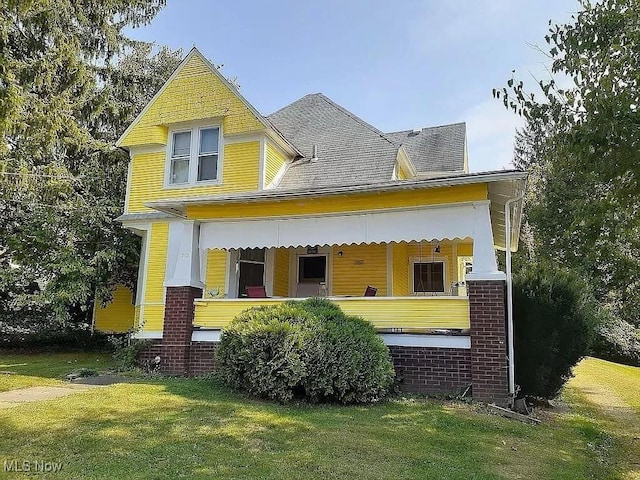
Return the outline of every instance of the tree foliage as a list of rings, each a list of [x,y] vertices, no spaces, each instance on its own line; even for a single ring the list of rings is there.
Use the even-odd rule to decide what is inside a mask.
[[[60,319],[81,318],[88,313],[94,296],[105,299],[116,282],[134,287],[139,247],[137,239],[113,220],[123,211],[128,159],[126,152],[114,148],[114,142],[178,64],[180,53],[127,39],[122,33],[124,28],[149,23],[165,2],[158,0],[108,0],[100,3],[83,0],[3,1],[0,11],[0,130],[5,140],[0,146],[0,216],[4,219],[0,235],[0,263],[4,271],[0,279],[0,290],[5,294],[0,310],[11,315],[43,304]]]
[[[546,39],[553,78],[539,81],[537,92],[513,77],[504,88],[494,90],[494,95],[502,100],[505,106],[523,115],[528,123],[518,135],[516,146],[516,165],[529,171],[526,219],[531,231],[531,252],[536,256],[548,259],[575,270],[593,285],[597,300],[612,311],[620,320],[640,325],[640,191],[640,116],[638,109],[640,97],[640,5],[634,0],[605,0],[595,3],[581,0],[580,11],[565,25],[551,23]]]

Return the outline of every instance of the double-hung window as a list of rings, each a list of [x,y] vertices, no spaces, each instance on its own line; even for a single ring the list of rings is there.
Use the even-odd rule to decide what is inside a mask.
[[[445,271],[443,262],[436,261],[434,262],[413,262],[413,293],[417,294],[422,293],[445,293]]]
[[[220,127],[200,127],[191,129],[172,132],[171,141],[168,184],[172,185],[189,184],[194,184],[198,182],[213,181],[219,181],[220,147]]]

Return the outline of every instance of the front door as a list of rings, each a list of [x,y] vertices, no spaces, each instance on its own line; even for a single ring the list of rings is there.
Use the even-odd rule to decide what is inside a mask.
[[[328,256],[325,254],[305,254],[303,255],[298,255],[297,276],[297,287],[296,296],[300,297],[323,296],[327,296],[327,265]]]

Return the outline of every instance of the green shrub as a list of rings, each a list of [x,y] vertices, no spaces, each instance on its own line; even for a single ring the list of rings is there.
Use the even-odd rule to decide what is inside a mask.
[[[513,291],[516,383],[520,385],[522,392],[526,395],[552,398],[556,396],[564,384],[571,377],[571,370],[581,357],[587,354],[598,324],[600,314],[587,286],[578,276],[571,272],[549,264],[530,264],[514,277]]]
[[[614,317],[609,317],[600,327],[592,348],[594,355],[600,358],[620,363],[636,366],[640,366],[640,329],[629,323],[621,319]]]
[[[116,371],[123,372],[130,371],[136,369],[139,365],[138,357],[142,351],[152,343],[147,340],[139,340],[132,338],[132,332],[124,334],[118,334],[109,336],[109,342],[113,350],[112,354],[113,366]]]
[[[324,299],[311,299],[300,302],[288,302],[281,305],[253,308],[240,313],[225,331],[216,352],[216,361],[220,377],[230,386],[256,396],[282,402],[297,400],[347,403],[370,402],[380,399],[388,392],[393,380],[393,369],[387,348],[369,323],[360,318],[346,316],[338,306]]]

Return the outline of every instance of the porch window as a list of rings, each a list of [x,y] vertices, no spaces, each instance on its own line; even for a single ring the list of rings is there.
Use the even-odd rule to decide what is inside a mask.
[[[220,128],[216,126],[207,126],[172,132],[170,138],[170,148],[167,185],[194,184],[200,182],[217,182],[219,178],[220,150]]]
[[[239,253],[238,266],[238,297],[246,297],[246,286],[260,286],[264,285],[265,277],[265,249],[256,248],[250,249],[241,249]]]
[[[444,293],[445,290],[444,285],[444,262],[415,262],[413,265],[413,293]]]

